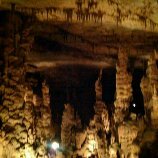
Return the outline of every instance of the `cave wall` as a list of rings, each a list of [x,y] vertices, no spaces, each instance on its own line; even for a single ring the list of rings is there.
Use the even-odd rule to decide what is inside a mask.
[[[46,148],[47,148],[46,140],[53,138],[53,131],[51,117],[50,102],[49,93],[49,89],[45,82],[42,83],[41,91],[42,93],[41,99],[34,94],[32,85],[36,84],[36,80],[31,78],[26,81],[26,74],[32,68],[26,65],[26,57],[29,52],[32,45],[32,36],[30,33],[31,27],[26,26],[21,30],[21,34],[18,32],[16,32],[15,39],[11,29],[9,29],[10,32],[6,33],[3,39],[3,47],[1,44],[1,48],[4,48],[2,52],[3,59],[1,62],[1,72],[0,76],[1,80],[0,89],[1,100],[0,107],[0,118],[1,122],[0,137],[1,142],[0,149],[0,157],[13,157],[17,158],[24,157],[22,158],[29,157],[33,158],[36,157],[40,157],[42,158],[47,156]],[[17,36],[20,38],[16,38]]]

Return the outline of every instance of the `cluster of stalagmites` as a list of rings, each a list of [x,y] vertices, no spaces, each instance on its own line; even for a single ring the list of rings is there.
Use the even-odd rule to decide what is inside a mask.
[[[70,155],[75,157],[79,156],[84,157],[90,157],[95,156],[99,158],[119,158],[117,157],[126,158],[138,158],[139,156],[143,135],[147,125],[145,120],[142,116],[136,120],[136,117],[133,117],[134,114],[129,114],[129,108],[130,102],[132,95],[132,90],[131,86],[132,78],[127,69],[128,56],[125,52],[121,50],[118,55],[117,71],[116,78],[116,99],[114,105],[114,111],[111,111],[111,115],[109,112],[110,109],[105,105],[102,99],[101,71],[98,79],[95,84],[96,100],[94,107],[95,113],[88,126],[83,128],[80,123],[78,115],[75,120],[74,110],[71,105],[65,105],[65,110],[63,116],[61,130],[62,145],[69,147],[73,144],[77,148],[73,150],[71,149]],[[141,82],[141,86],[144,91],[143,92],[144,95],[150,93],[150,104],[149,104],[152,108],[150,112],[150,117],[154,128],[157,128],[158,109],[157,105],[158,101],[157,86],[157,69],[155,61],[155,57],[152,55],[149,61],[147,72],[147,78],[150,82],[146,84],[146,78],[142,78],[142,83],[145,79],[144,86]],[[73,133],[75,128],[75,138]],[[76,127],[77,123],[79,125],[78,128]],[[148,109],[145,105],[146,111]],[[148,85],[151,88],[147,88]]]
[[[63,114],[63,120],[61,129],[69,134],[64,135],[62,132],[62,144],[70,147],[72,143],[67,144],[67,142],[75,142],[76,149],[71,151],[70,155],[75,157],[79,156],[89,158],[93,156],[100,158],[119,158],[117,157],[126,158],[138,158],[143,144],[143,138],[146,137],[146,133],[151,127],[148,126],[148,123],[152,123],[152,128],[157,130],[158,126],[158,94],[157,90],[158,80],[158,72],[156,64],[155,53],[149,58],[147,72],[147,76],[142,78],[141,86],[144,97],[145,107],[145,118],[143,117],[136,118],[135,114],[129,113],[129,108],[130,102],[132,95],[132,90],[131,86],[132,78],[127,69],[128,56],[125,52],[121,50],[118,55],[117,71],[116,78],[116,99],[114,105],[114,110],[109,113],[110,109],[106,106],[102,100],[102,89],[101,80],[102,70],[95,84],[96,100],[94,107],[95,113],[94,117],[90,121],[89,125],[85,129],[81,128],[81,124],[79,123],[80,130],[76,128],[75,133],[75,137],[72,137],[73,134],[72,129],[73,125],[75,127],[77,122],[75,121],[79,120],[79,117],[75,120],[73,107],[69,105],[66,105],[65,110]],[[70,128],[67,127],[70,126]]]
[[[25,81],[25,76],[27,72],[28,67],[25,63],[25,56],[29,51],[29,44],[27,43],[30,35],[29,32],[30,28],[23,31],[21,42],[19,46],[19,52],[15,52],[13,45],[13,41],[11,37],[7,39],[4,51],[4,56],[3,71],[1,75],[1,79],[2,81],[0,87],[1,102],[0,109],[0,117],[2,124],[0,131],[0,157],[3,158],[7,157],[12,158],[27,158],[25,157],[34,158],[43,158],[47,156],[45,143],[47,138],[51,138],[53,134],[51,130],[51,114],[49,104],[50,104],[49,99],[49,89],[44,81],[42,88],[42,92],[43,96],[38,99],[33,92],[33,90],[30,83]],[[39,99],[42,102],[39,105]]]
[[[109,131],[109,118],[106,106],[105,105],[102,101],[102,90],[100,80],[101,74],[100,76],[96,82],[95,86],[96,88],[96,103],[94,107],[95,111],[95,114],[92,120],[90,121],[89,126],[83,129],[78,115],[74,113],[74,108],[69,104],[65,104],[65,109],[63,113],[61,129],[61,137],[62,145],[68,148],[69,147],[73,145],[71,144],[75,145],[76,149],[77,150],[73,151],[71,149],[71,154],[75,157],[80,156],[85,157],[89,157],[96,154],[101,158],[105,158],[107,153],[106,149],[107,147],[106,135],[104,133]],[[73,137],[74,133],[76,135]]]

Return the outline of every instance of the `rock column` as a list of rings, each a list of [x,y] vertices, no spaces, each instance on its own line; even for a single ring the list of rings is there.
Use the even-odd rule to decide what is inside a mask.
[[[116,67],[117,72],[116,75],[116,99],[114,104],[115,106],[114,119],[116,123],[122,122],[127,114],[130,101],[132,94],[131,81],[132,83],[132,77],[128,72],[127,70],[128,58],[127,52],[121,49],[118,54],[118,61]]]
[[[148,62],[148,66],[146,72],[146,78],[145,75],[142,79],[141,84],[141,88],[144,98],[144,106],[147,119],[147,120],[150,124],[152,118],[151,117],[151,113],[153,110],[153,106],[156,106],[152,104],[154,103],[155,105],[156,100],[155,96],[154,92],[156,92],[158,88],[158,71],[156,63],[156,50],[149,58]]]

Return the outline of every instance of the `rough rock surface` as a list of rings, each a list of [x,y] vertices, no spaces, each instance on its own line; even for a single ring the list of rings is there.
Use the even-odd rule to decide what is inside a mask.
[[[124,51],[126,50],[120,49],[118,55],[118,61],[116,67],[117,72],[116,75],[116,99],[114,105],[115,105],[115,109],[114,118],[115,122],[122,122],[127,114],[128,109],[130,100],[132,95],[132,90],[131,86],[132,78],[130,74],[129,74],[127,70],[128,60],[128,56],[127,52]]]
[[[148,123],[152,123],[155,127],[157,123],[156,122],[158,121],[154,120],[157,118],[156,110],[157,112],[157,99],[158,81],[158,69],[156,63],[156,50],[154,53],[150,55],[150,57],[148,61],[148,66],[146,72],[146,76],[143,77],[141,83],[141,88],[144,98],[145,113],[146,117]]]
[[[1,98],[0,109],[0,118],[2,122],[2,126],[0,132],[0,138],[1,142],[0,149],[0,157],[2,158],[6,157],[15,158],[23,158],[28,157],[33,158],[37,158],[41,157],[42,158],[47,156],[45,142],[46,142],[46,138],[50,138],[51,120],[51,113],[49,103],[49,90],[47,86],[43,83],[42,90],[42,106],[34,103],[34,94],[31,83],[25,81],[28,67],[25,63],[27,54],[30,50],[31,45],[30,36],[31,38],[30,32],[31,28],[27,28],[23,30],[21,37],[21,42],[17,41],[16,50],[13,44],[13,39],[9,37],[4,41],[6,42],[3,54],[4,54],[4,61],[1,73],[0,78],[3,84],[0,85],[0,94]],[[38,110],[41,114],[39,120],[36,108],[38,105]],[[36,124],[36,120],[40,121],[40,127]],[[40,130],[41,135],[38,135]]]
[[[70,148],[71,146],[75,146],[75,134],[76,130],[81,128],[81,122],[79,118],[79,117],[74,110],[74,108],[69,104],[65,104],[65,107],[62,118],[61,131],[61,140],[62,146],[66,148]]]

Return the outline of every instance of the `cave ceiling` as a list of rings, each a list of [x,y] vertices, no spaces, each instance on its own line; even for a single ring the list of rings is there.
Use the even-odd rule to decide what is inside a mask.
[[[53,67],[57,65],[77,64],[92,65],[102,67],[115,66],[117,58],[117,54],[120,49],[122,49],[128,53],[130,58],[134,62],[136,66],[142,66],[144,62],[154,50],[158,50],[158,0],[97,0],[97,6],[90,8],[91,13],[103,13],[102,22],[101,19],[88,21],[84,20],[80,21],[76,21],[78,8],[76,0],[1,0],[0,9],[9,8],[11,3],[15,3],[17,10],[27,9],[44,10],[53,10],[51,17],[41,16],[37,17],[39,21],[33,24],[33,33],[35,36],[35,42],[32,51],[28,57],[28,63],[43,68]],[[72,19],[67,19],[66,15],[63,13],[65,8],[68,9],[72,9],[73,13]],[[88,0],[82,0],[82,9],[86,9],[88,6]]]

